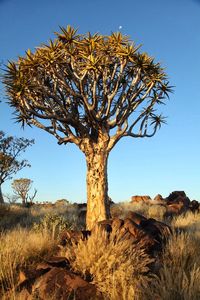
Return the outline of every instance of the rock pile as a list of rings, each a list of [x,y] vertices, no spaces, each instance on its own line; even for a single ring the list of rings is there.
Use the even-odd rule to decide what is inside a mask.
[[[161,251],[164,244],[171,234],[172,232],[170,226],[162,222],[157,221],[151,218],[148,219],[141,215],[135,212],[130,211],[125,219],[115,218],[98,222],[94,228],[90,231],[77,231],[67,230],[62,233],[60,244],[64,245],[72,243],[78,244],[79,240],[84,240],[88,238],[88,236],[92,235],[95,230],[99,229],[103,230],[108,233],[108,238],[111,233],[122,238],[128,235],[131,243],[133,241],[140,244],[140,246],[144,248],[146,252],[152,256],[158,255],[156,253]]]
[[[88,300],[92,299],[103,300],[102,294],[97,290],[96,286],[88,282],[83,279],[78,275],[71,271],[69,263],[65,257],[52,257],[52,258],[37,266],[37,268],[33,271],[21,271],[19,277],[19,283],[17,289],[19,293],[18,295],[20,299],[27,300],[37,299],[44,300],[48,299],[61,300],[73,299],[82,300]]]
[[[198,212],[199,212],[200,208],[200,205],[198,201],[194,200],[191,201],[184,191],[173,191],[168,197],[164,198],[159,194],[153,199],[150,198],[150,196],[132,196],[131,201],[132,204],[139,203],[149,205],[157,205],[164,206],[166,209],[165,217],[167,217],[184,213],[188,211],[192,211],[193,213]]]

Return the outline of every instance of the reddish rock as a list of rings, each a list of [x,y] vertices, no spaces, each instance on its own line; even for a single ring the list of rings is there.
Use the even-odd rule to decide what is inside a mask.
[[[112,224],[112,232],[115,232],[121,229],[124,224],[124,220],[123,220],[119,218],[114,218]]]
[[[140,225],[141,221],[143,220],[143,221],[147,219],[142,215],[138,213],[131,211],[129,211],[127,215],[127,218],[131,219],[133,221],[138,225]]]
[[[107,232],[108,234],[112,232],[112,224],[113,220],[111,219],[107,220],[105,220],[97,222],[97,223],[94,227],[91,232],[92,232],[98,228]]]
[[[166,199],[168,205],[178,203],[176,204],[181,203],[186,207],[189,207],[190,201],[190,200],[186,195],[184,191],[175,191],[171,193]]]
[[[143,231],[142,231],[140,226],[135,223],[135,222],[128,218],[127,217],[124,221],[124,223],[123,227],[129,231],[135,239],[140,239],[142,237],[143,233]]]
[[[134,195],[136,196],[132,196],[131,199],[131,203],[149,203],[150,199],[151,200],[150,196],[146,195],[142,196]]]
[[[65,246],[68,242],[69,244],[73,243],[77,244],[81,238],[81,240],[86,240],[91,233],[91,232],[87,230],[80,231],[72,230],[66,230],[62,232],[60,236],[60,245]]]
[[[69,268],[69,262],[67,258],[65,257],[55,256],[53,256],[47,260],[46,261],[46,266],[50,266],[49,265],[53,267]],[[37,270],[39,268],[40,270],[43,266],[43,264],[41,264],[37,266]]]
[[[141,222],[141,226],[144,231],[149,234],[156,240],[160,243],[161,243],[167,240],[172,233],[170,226],[162,222],[160,222],[152,218],[146,220]]]
[[[176,203],[170,204],[166,206],[167,210],[165,214],[165,217],[173,217],[174,215],[178,215],[183,213],[186,212],[187,209],[181,201],[180,203]]]
[[[153,201],[158,202],[163,202],[164,200],[162,196],[163,195],[158,194],[154,197]]]
[[[142,221],[140,225],[148,237],[150,242],[148,251],[152,254],[155,253],[162,251],[164,245],[172,233],[171,227],[162,222],[160,222],[150,218],[144,221]]]
[[[82,300],[103,299],[102,295],[99,293],[94,285],[89,283],[84,280],[79,276],[67,270],[60,268],[54,267],[48,272],[44,275],[37,279],[32,287],[32,296],[38,297],[39,299],[44,300],[51,298],[55,300],[64,300],[71,299]]]

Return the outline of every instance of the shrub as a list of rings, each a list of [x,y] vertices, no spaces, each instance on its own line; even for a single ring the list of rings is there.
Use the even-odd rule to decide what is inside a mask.
[[[66,228],[71,229],[73,228],[74,224],[68,222],[68,221],[64,216],[60,216],[53,214],[48,214],[42,218],[39,223],[34,223],[33,226],[33,230],[37,232],[42,232],[40,233],[48,234],[54,239],[56,239],[61,232]]]
[[[67,249],[66,256],[69,260],[74,271],[81,274],[86,278],[90,278],[96,284],[98,288],[104,295],[106,299],[112,299],[114,300],[119,299],[123,300],[131,299],[135,299],[140,295],[139,287],[145,286],[152,277],[147,275],[149,271],[149,265],[153,260],[149,258],[141,248],[132,241],[130,241],[129,236],[117,236],[112,232],[108,240],[107,233],[99,229],[98,229],[85,241],[80,241],[78,245],[73,244],[72,246]]]
[[[154,204],[150,206],[149,207],[148,212],[148,216],[149,218],[153,218],[160,221],[163,221],[164,217],[165,214],[167,210],[165,206],[161,205]]]

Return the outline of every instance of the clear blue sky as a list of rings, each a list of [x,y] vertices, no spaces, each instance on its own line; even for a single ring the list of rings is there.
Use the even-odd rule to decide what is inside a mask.
[[[109,194],[114,201],[128,200],[132,195],[147,194],[153,197],[159,193],[165,197],[174,190],[184,190],[190,198],[200,200],[200,95],[200,0],[137,0],[126,0],[122,1],[116,0],[83,0],[70,1],[64,0],[36,0],[32,1],[18,0],[0,0],[0,60],[15,59],[19,55],[23,55],[28,48],[33,49],[54,36],[53,32],[58,31],[60,26],[65,26],[69,24],[79,29],[79,33],[92,32],[98,32],[109,35],[111,31],[118,31],[120,25],[122,33],[130,35],[132,40],[139,44],[143,44],[142,50],[147,52],[164,66],[170,79],[170,83],[175,86],[174,93],[163,108],[163,112],[167,117],[168,125],[164,125],[158,133],[152,139],[122,139],[112,151],[109,158],[108,174],[109,178]],[[37,200],[52,201],[62,198],[66,198],[72,201],[82,202],[86,200],[86,166],[83,154],[74,145],[58,146],[56,140],[47,133],[35,128],[27,128],[23,131],[18,124],[14,123],[12,111],[2,98],[0,106],[0,129],[11,135],[22,136],[35,139],[35,145],[28,149],[23,156],[28,159],[32,167],[19,172],[14,178],[26,177],[34,180],[34,185],[38,190]],[[3,193],[10,192],[10,180],[3,184]],[[4,92],[1,85],[0,95],[4,99]]]

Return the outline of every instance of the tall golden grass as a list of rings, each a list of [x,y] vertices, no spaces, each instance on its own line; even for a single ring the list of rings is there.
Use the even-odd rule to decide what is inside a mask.
[[[196,300],[200,299],[200,257],[199,253],[200,245],[200,240],[191,234],[182,232],[178,234],[174,234],[170,239],[167,244],[162,257],[163,262],[163,266],[155,280],[151,282],[151,287],[145,291],[144,299],[174,300],[180,299],[183,300]]]
[[[80,241],[77,246],[74,244],[66,250],[66,255],[74,271],[80,273],[84,278],[91,277],[92,282],[96,284],[98,289],[104,294],[105,299],[115,300],[118,299],[123,300],[140,298],[140,293],[141,291],[139,287],[145,287],[152,278],[149,273],[149,266],[153,260],[149,258],[147,254],[133,241],[130,241],[130,236],[128,235],[122,237],[118,234],[114,233],[110,233],[109,239],[106,232],[98,229],[85,241]]]
[[[152,261],[142,249],[132,241],[131,243],[127,234],[123,239],[119,234],[112,233],[109,239],[104,231],[98,230],[86,241],[80,241],[78,245],[68,246],[62,250],[70,261],[73,270],[86,278],[90,278],[104,295],[106,300],[147,300],[151,299],[162,300],[200,300],[200,215],[189,212],[184,215],[177,216],[170,220],[174,233],[167,243],[161,256],[161,267],[157,274],[152,275],[149,271],[149,266]],[[77,207],[70,206],[63,208],[46,208],[37,206],[30,209],[25,209],[18,206],[2,207],[0,214],[0,282],[1,290],[0,299],[13,300],[18,300],[15,290],[18,280],[19,270],[32,267],[44,258],[52,255],[57,243],[57,234],[62,226],[65,219],[73,223],[74,229],[79,228]],[[127,203],[120,203],[112,206],[113,215],[125,218],[129,210],[136,211],[146,216],[162,220],[163,211],[159,211],[159,206],[151,208],[141,204],[134,205]],[[9,287],[12,291],[6,299],[6,292]],[[59,217],[47,217],[52,214]]]
[[[42,233],[37,233],[27,229],[18,228],[6,233],[2,233],[0,236],[1,243],[0,244],[0,285],[5,292],[9,288],[14,288],[18,281],[19,270],[30,265],[34,264],[39,261],[42,261],[45,256],[51,255],[55,250],[56,245],[56,241],[52,239],[49,235],[45,235]]]

